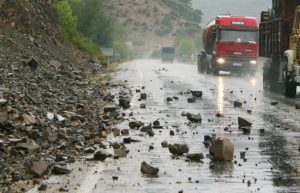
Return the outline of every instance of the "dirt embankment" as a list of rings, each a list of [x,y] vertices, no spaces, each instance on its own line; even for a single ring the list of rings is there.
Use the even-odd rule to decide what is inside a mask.
[[[59,162],[67,164],[75,161],[77,157],[83,153],[86,146],[94,143],[94,139],[99,137],[100,130],[108,130],[113,121],[120,119],[118,114],[111,115],[103,113],[103,105],[109,101],[113,101],[113,96],[106,91],[113,85],[109,82],[97,82],[91,77],[100,76],[106,71],[101,66],[63,40],[59,34],[59,20],[50,0],[46,1],[34,0],[20,0],[16,1],[6,0],[0,0],[0,7],[0,172],[0,192],[14,192],[23,191],[33,183],[38,184],[41,179],[52,172],[66,172],[65,168],[55,165]]]

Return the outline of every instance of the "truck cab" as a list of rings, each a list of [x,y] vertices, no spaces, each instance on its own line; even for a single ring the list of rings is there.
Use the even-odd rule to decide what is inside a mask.
[[[203,41],[205,54],[210,58],[208,62],[203,62],[203,51],[198,58],[198,69],[207,69],[215,74],[218,74],[220,70],[235,72],[240,73],[245,73],[249,74],[254,75],[257,69],[258,45],[258,27],[256,19],[252,17],[238,16],[218,16],[204,29],[203,36]]]

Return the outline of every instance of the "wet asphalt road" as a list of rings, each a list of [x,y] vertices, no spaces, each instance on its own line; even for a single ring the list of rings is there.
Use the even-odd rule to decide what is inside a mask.
[[[126,145],[130,151],[126,158],[116,160],[108,159],[104,162],[85,162],[84,159],[73,166],[74,170],[70,176],[52,177],[47,181],[48,187],[48,192],[56,192],[58,188],[67,185],[69,192],[104,193],[138,192],[153,193],[172,193],[181,191],[189,193],[203,192],[210,193],[220,192],[224,193],[259,192],[300,192],[300,153],[298,149],[300,142],[300,110],[295,110],[295,104],[300,102],[300,89],[296,99],[287,99],[283,96],[263,92],[261,71],[257,73],[256,77],[241,77],[225,75],[218,76],[199,74],[195,65],[175,63],[171,64],[163,64],[157,60],[135,60],[122,65],[120,71],[113,75],[117,81],[127,81],[132,93],[131,109],[124,111],[127,115],[133,111],[133,116],[118,126],[119,129],[128,128],[128,121],[136,119],[149,124],[158,119],[164,127],[155,131],[155,136],[140,135],[139,131],[131,130],[130,137],[142,141],[138,143]],[[161,147],[161,142],[166,140],[170,143],[186,143],[189,147],[191,153],[201,153],[208,155],[208,149],[202,144],[204,136],[213,134],[229,138],[235,146],[234,162],[213,162],[208,157],[204,158],[203,163],[187,162],[183,156],[174,160],[168,150]],[[158,177],[150,178],[140,173],[140,165],[143,160],[159,168]],[[238,129],[237,120],[238,116],[244,117],[254,122],[250,134],[244,135],[242,131]],[[186,117],[181,116],[182,112],[201,113],[203,120],[201,124],[189,123]],[[186,99],[192,96],[185,93],[190,90],[203,90],[203,97],[194,103],[188,103]],[[135,93],[135,89],[140,89],[143,85],[146,88],[141,91],[147,93],[148,97],[146,101],[138,101],[139,93]],[[235,99],[244,102],[242,108],[233,108]],[[116,138],[110,135],[108,141],[122,141],[122,137]],[[180,99],[167,103],[166,98],[175,96]],[[246,161],[240,158],[240,151],[246,151]],[[225,117],[219,118],[215,117],[218,112],[224,113]],[[140,109],[140,103],[146,103],[147,109]],[[259,129],[265,129],[265,135],[259,135]],[[175,136],[170,136],[170,130],[175,130]],[[278,105],[272,106],[271,101],[278,101]],[[113,180],[111,176],[118,176],[118,180]],[[153,151],[148,149],[150,145],[154,147]],[[246,110],[252,110],[251,115]],[[225,131],[226,126],[230,129]]]

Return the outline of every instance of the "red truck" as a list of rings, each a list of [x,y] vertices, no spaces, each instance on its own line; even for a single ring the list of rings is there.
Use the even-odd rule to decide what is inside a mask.
[[[198,55],[197,66],[198,64],[198,71],[202,73],[211,73],[218,75],[220,70],[235,72],[239,74],[246,73],[252,75],[256,73],[258,60],[258,26],[256,18],[241,16],[226,16],[218,16],[211,22],[207,25],[203,31],[202,37],[204,50]]]

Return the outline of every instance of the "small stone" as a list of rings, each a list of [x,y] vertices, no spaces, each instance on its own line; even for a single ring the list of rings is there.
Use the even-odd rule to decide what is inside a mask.
[[[225,117],[223,113],[219,112],[216,114],[216,117],[221,118],[221,117]]]
[[[194,103],[196,101],[194,97],[192,98],[188,98],[187,101],[189,103]]]
[[[162,143],[161,141],[161,145],[163,148],[167,148],[168,146],[168,142],[167,141],[163,141]]]
[[[112,176],[112,178],[114,181],[118,180],[119,177],[117,176]]]
[[[114,128],[113,127],[112,132],[114,136],[115,137],[120,136],[120,129],[116,128]]]
[[[191,92],[194,98],[195,97],[201,98],[203,93],[202,91],[192,90],[191,91]]]
[[[144,161],[143,163],[142,161],[141,168],[142,169],[140,169],[142,173],[149,175],[156,176],[158,174],[159,170],[159,169],[154,167],[150,165]]]
[[[259,129],[259,132],[260,136],[264,136],[265,134],[265,129]]]
[[[36,70],[39,65],[39,64],[33,57],[27,64],[31,69],[31,70],[35,71],[33,70]]]
[[[167,97],[166,101],[168,102],[172,102],[174,100],[170,97]]]
[[[129,129],[122,129],[121,132],[122,135],[129,135]]]
[[[243,103],[239,101],[235,100],[237,101],[234,101],[234,108],[238,108],[242,107]]]
[[[144,123],[140,121],[131,121],[130,123],[129,121],[129,126],[132,130],[134,128],[139,128],[145,125],[144,124]]]
[[[204,155],[201,153],[195,153],[193,154],[187,154],[187,156],[186,157],[192,161],[198,162],[202,160],[203,158],[204,160]]]
[[[31,163],[30,172],[33,174],[38,177],[42,177],[44,175],[48,172],[48,169],[49,165],[47,163],[39,161],[34,161]]]
[[[278,101],[272,101],[271,104],[273,106],[278,104]]]
[[[141,93],[140,96],[141,101],[142,100],[146,100],[147,98],[147,94],[145,93]]]
[[[129,98],[127,97],[120,97],[119,100],[119,106],[124,107],[122,108],[127,109],[131,107],[130,102],[131,102]]]
[[[174,136],[175,134],[176,133],[172,130],[170,130],[170,136]]]

